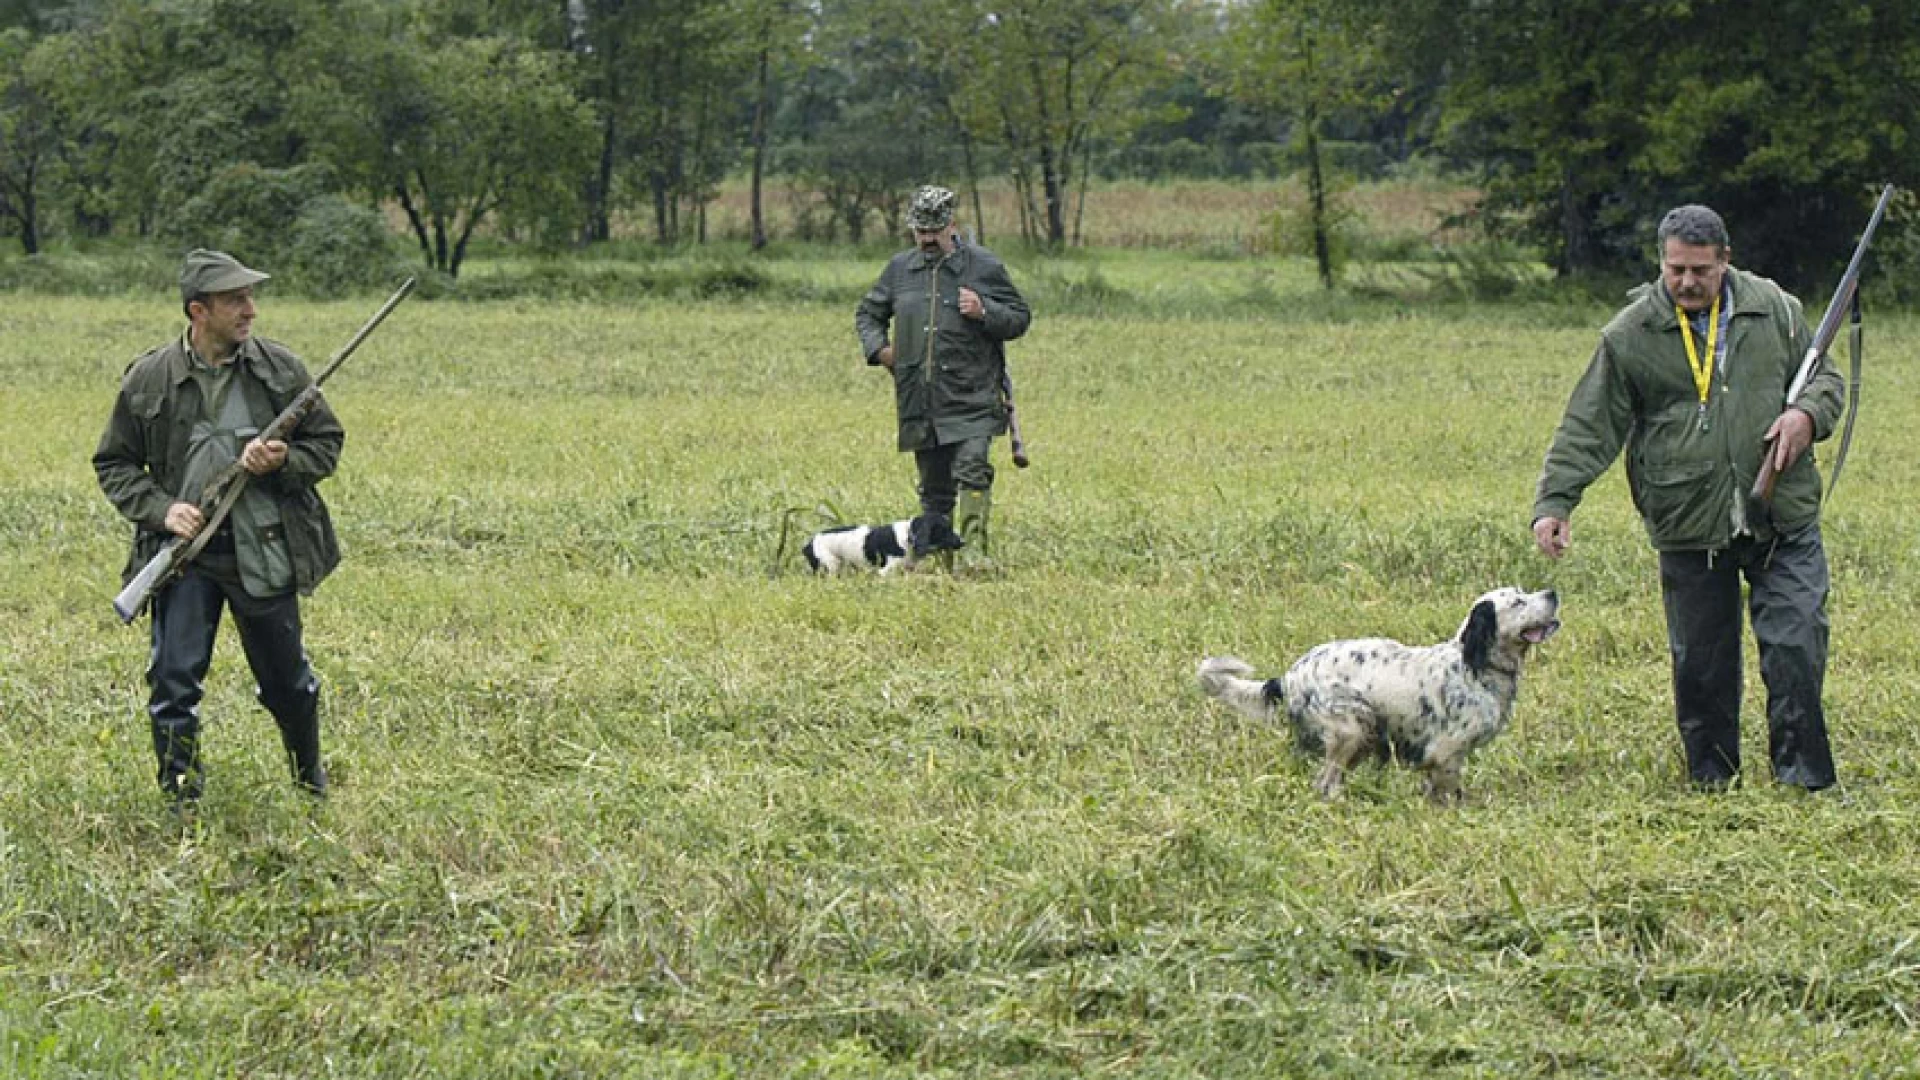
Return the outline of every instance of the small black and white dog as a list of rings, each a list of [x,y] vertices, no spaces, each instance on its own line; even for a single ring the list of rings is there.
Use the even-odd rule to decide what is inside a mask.
[[[1286,714],[1301,750],[1324,759],[1315,787],[1327,799],[1339,795],[1346,771],[1368,752],[1414,765],[1425,772],[1428,797],[1439,803],[1460,798],[1463,767],[1470,752],[1494,738],[1508,724],[1526,654],[1560,628],[1559,599],[1553,590],[1531,593],[1508,586],[1479,596],[1453,639],[1418,648],[1379,638],[1335,641],[1310,649],[1283,676],[1257,681],[1252,667],[1232,656],[1203,659],[1197,673],[1202,691],[1250,717],[1265,720]]]
[[[832,574],[848,568],[868,568],[882,574],[913,569],[920,559],[937,552],[957,550],[965,545],[944,516],[924,515],[884,525],[840,526],[815,533],[802,548],[803,555],[814,572]]]

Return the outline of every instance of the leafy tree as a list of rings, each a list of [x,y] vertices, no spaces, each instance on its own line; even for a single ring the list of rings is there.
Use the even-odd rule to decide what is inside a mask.
[[[6,219],[17,232],[25,255],[34,255],[41,249],[41,207],[46,173],[54,157],[59,136],[40,73],[34,70],[32,36],[22,28],[0,31],[0,218]]]
[[[554,239],[570,231],[579,214],[579,179],[590,167],[595,126],[592,111],[577,98],[567,77],[565,56],[510,38],[433,38],[410,26],[398,38],[380,37],[377,23],[351,54],[317,72],[304,104],[305,121],[328,156],[364,194],[390,197],[400,206],[427,265],[457,277],[476,228],[491,218],[507,229],[529,229]]]
[[[1337,112],[1358,110],[1375,98],[1380,61],[1371,46],[1380,36],[1373,5],[1352,0],[1262,0],[1237,10],[1228,44],[1230,80],[1236,94],[1244,100],[1289,112],[1306,166],[1308,202],[1308,236],[1322,285],[1334,288],[1339,250],[1335,234],[1343,215],[1332,192],[1333,179],[1321,149],[1327,122]]]
[[[1012,155],[1015,181],[1023,196],[1023,230],[1056,247],[1067,242],[1067,200],[1076,171],[1086,171],[1093,144],[1102,133],[1124,129],[1133,120],[1130,111],[1146,90],[1169,77],[1183,39],[1182,6],[1175,0],[1010,0],[1004,4],[975,0],[958,6],[945,28],[958,39],[942,50],[959,85],[957,112],[966,129],[982,141],[998,142]]]

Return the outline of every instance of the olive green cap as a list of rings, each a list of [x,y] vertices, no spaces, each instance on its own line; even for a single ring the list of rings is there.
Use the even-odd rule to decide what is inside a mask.
[[[268,279],[271,275],[248,268],[227,253],[206,249],[195,249],[186,256],[181,273],[180,284],[183,303],[201,294],[212,294],[244,288]]]

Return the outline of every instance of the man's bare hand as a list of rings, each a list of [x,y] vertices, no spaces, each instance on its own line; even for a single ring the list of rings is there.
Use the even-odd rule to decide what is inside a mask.
[[[961,287],[958,294],[958,310],[966,318],[977,320],[986,318],[984,305],[978,293],[970,288]]]
[[[1571,544],[1570,524],[1567,520],[1550,517],[1543,517],[1533,522],[1533,531],[1538,548],[1551,559],[1561,558]]]
[[[1810,446],[1813,439],[1813,422],[1810,415],[1797,407],[1788,407],[1770,426],[1763,439],[1768,445],[1775,472],[1784,473]]]
[[[891,371],[894,367],[895,361],[894,347],[890,344],[884,346],[876,353],[876,360],[879,365]]]
[[[283,441],[254,439],[247,444],[241,455],[241,462],[244,468],[253,475],[260,476],[275,472],[284,466],[288,452],[288,445]]]
[[[200,530],[204,522],[204,517],[198,507],[190,503],[176,502],[169,505],[164,524],[168,531],[184,539],[192,539]]]

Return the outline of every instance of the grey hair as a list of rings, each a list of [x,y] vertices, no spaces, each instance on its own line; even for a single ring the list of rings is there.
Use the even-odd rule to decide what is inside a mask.
[[[1693,246],[1712,246],[1724,252],[1730,248],[1730,239],[1723,219],[1713,210],[1703,205],[1688,204],[1673,208],[1663,217],[1658,227],[1656,238],[1658,249],[1664,252],[1668,238],[1676,238],[1685,244]]]

